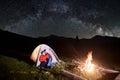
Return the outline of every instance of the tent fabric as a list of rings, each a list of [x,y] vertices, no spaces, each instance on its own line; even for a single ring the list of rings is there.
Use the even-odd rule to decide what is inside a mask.
[[[46,49],[46,50],[50,55],[52,58],[51,64],[58,63],[60,61],[58,57],[55,52],[54,52],[52,48],[45,44],[41,44],[37,46],[33,51],[30,57],[31,61],[32,59],[34,63],[35,61],[37,68],[40,64],[39,58],[40,56],[42,51]]]

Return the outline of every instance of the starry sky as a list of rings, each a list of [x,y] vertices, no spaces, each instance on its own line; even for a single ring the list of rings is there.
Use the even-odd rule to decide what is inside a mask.
[[[0,29],[11,32],[27,36],[31,37],[35,37],[35,38],[43,36],[55,35],[59,36],[70,37],[75,38],[76,34],[79,38],[90,38],[96,35],[109,36],[120,37],[120,1],[118,0],[0,0]]]

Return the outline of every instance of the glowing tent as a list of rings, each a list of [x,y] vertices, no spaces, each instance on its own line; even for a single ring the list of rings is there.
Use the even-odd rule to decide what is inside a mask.
[[[52,59],[51,63],[54,64],[60,62],[59,58],[58,57],[54,51],[52,51],[54,50],[47,45],[45,44],[41,44],[37,46],[33,51],[30,57],[30,59],[34,61],[35,62],[37,67],[40,65],[39,57],[40,57],[42,51],[46,49],[47,52],[51,55]]]

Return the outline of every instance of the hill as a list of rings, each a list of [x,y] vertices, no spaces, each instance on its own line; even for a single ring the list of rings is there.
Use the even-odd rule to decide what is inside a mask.
[[[74,59],[78,58],[82,60],[85,59],[88,51],[93,51],[93,61],[98,64],[103,65],[101,66],[112,68],[118,70],[120,70],[119,62],[120,58],[119,59],[120,52],[119,48],[120,42],[120,38],[104,36],[99,36],[97,35],[90,39],[81,39],[75,38],[77,39],[72,38],[68,38],[52,35],[45,37],[33,38],[11,33],[4,31],[0,31],[0,35],[1,39],[0,44],[0,68],[2,69],[0,73],[0,78],[3,79],[7,79],[5,78],[8,74],[9,75],[9,79],[17,79],[20,77],[21,77],[20,79],[23,80],[25,75],[26,76],[29,78],[32,77],[31,80],[40,79],[47,79],[49,78],[45,76],[41,76],[41,72],[39,75],[39,70],[31,66],[32,62],[29,58],[34,48],[40,44],[46,44],[50,46],[57,54],[60,59],[65,61],[67,64],[67,62],[71,62],[72,59]],[[37,72],[32,76],[29,75],[33,74],[31,72],[31,70],[35,70]],[[58,78],[54,78],[55,80],[59,78],[59,76],[62,77],[60,76],[62,75],[58,75]],[[15,77],[16,76],[16,72],[19,76]],[[5,75],[1,73],[5,72]],[[64,80],[69,80],[65,78]],[[20,73],[18,72],[16,71],[20,71]],[[24,72],[25,70],[25,74],[23,74]],[[40,76],[39,78],[38,75]],[[12,70],[12,74],[11,72]],[[27,79],[26,77],[25,79]]]
[[[97,36],[99,35],[92,37],[94,38],[88,39],[79,39],[69,38],[61,37],[53,35],[47,36],[49,37],[45,37],[33,38],[24,36],[15,34],[14,33],[10,33],[5,31],[0,31],[0,35],[1,39],[0,44],[0,53],[4,53],[4,55],[6,55],[19,58],[20,59],[26,59],[27,62],[31,53],[36,46],[40,44],[46,44],[50,46],[56,52],[58,56],[64,59],[67,58],[78,58],[82,59],[87,57],[86,56],[88,51],[93,51],[93,57],[96,62],[105,63],[112,65],[115,64],[119,64],[119,60],[120,60],[119,56],[120,51],[119,47],[120,43],[120,38],[104,36]],[[64,58],[62,57],[66,57]]]

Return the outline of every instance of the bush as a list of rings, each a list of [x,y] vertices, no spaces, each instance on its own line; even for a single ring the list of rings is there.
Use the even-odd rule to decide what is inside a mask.
[[[65,69],[66,65],[65,62],[61,61],[60,63],[54,64],[51,70],[53,73],[60,73],[61,70]]]

